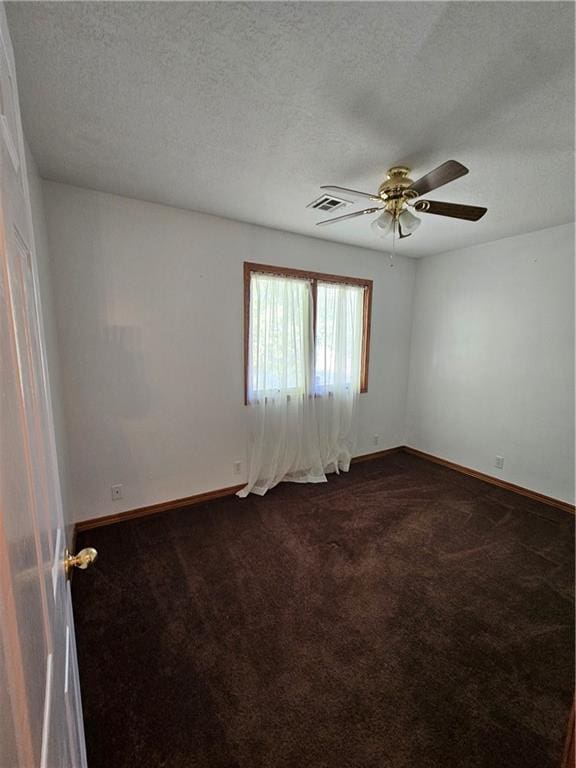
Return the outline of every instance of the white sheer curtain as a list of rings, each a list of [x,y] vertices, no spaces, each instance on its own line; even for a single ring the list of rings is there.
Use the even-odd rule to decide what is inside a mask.
[[[250,289],[250,323],[248,377],[251,441],[248,484],[237,495],[244,496],[251,492],[262,495],[281,481],[302,482],[325,482],[327,473],[348,470],[355,440],[357,403],[360,381],[363,305],[363,288],[339,284],[321,283],[316,284],[316,318],[311,281],[303,279],[252,273]]]
[[[356,439],[358,398],[360,387],[364,288],[340,284],[318,283],[317,288],[315,366],[316,422],[322,462],[325,472],[348,471]]]

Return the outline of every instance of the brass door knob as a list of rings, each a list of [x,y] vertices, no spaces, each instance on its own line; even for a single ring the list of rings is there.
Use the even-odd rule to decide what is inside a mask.
[[[82,549],[77,555],[71,555],[67,549],[65,550],[64,567],[67,578],[70,578],[71,572],[74,567],[81,569],[85,569],[94,562],[97,557],[97,550],[91,547]]]

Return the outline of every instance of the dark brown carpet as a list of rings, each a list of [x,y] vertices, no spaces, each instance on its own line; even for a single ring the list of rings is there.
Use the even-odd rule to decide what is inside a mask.
[[[75,574],[73,587],[90,768],[455,768],[558,768],[573,681],[573,520],[573,516],[408,455],[396,454],[353,466],[351,472],[318,486],[283,484],[263,498],[228,499],[94,530],[80,536],[78,544],[97,546],[100,557],[92,572]]]

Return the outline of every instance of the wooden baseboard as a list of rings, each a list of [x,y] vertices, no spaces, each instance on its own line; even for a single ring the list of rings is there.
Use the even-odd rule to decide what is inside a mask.
[[[573,505],[505,481],[408,446],[398,446],[376,452],[353,457],[351,463],[357,463],[379,459],[398,452],[405,452],[446,467],[532,499],[569,512],[574,513],[575,509]],[[245,485],[240,484],[182,498],[129,510],[122,512],[78,522],[74,529],[74,536],[78,532],[164,512],[179,508],[197,505],[212,500],[232,496]]]
[[[403,450],[403,446],[398,446],[391,448],[372,453],[359,455],[351,458],[351,462],[352,464],[371,460],[378,459],[391,454],[400,452]]]
[[[76,532],[82,531],[160,513],[183,507],[191,506],[215,499],[231,496],[244,487],[245,483],[239,485],[217,489],[203,493],[169,501],[155,504],[117,513],[110,515],[78,522],[75,527]]]
[[[193,506],[207,501],[232,496],[243,487],[245,483],[235,486],[217,489],[207,492],[169,501],[138,508],[97,518],[90,519],[76,523],[74,530],[74,539],[77,532],[88,530],[116,523],[156,514],[184,507]],[[401,446],[396,447],[358,456],[352,458],[351,462],[356,463],[381,458],[386,455],[403,450]]]
[[[534,500],[573,514],[575,513],[575,506],[569,503],[500,479],[473,469],[442,458],[408,446],[403,446],[403,450],[408,453],[478,479],[490,484]]]

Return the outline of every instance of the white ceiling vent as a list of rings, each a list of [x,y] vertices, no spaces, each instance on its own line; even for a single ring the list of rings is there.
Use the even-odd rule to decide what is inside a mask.
[[[334,211],[350,203],[350,201],[340,199],[327,195],[323,195],[306,206],[306,207],[323,211]]]

